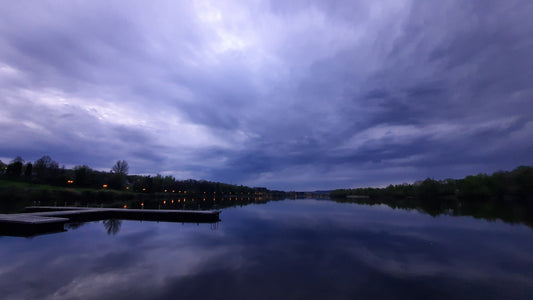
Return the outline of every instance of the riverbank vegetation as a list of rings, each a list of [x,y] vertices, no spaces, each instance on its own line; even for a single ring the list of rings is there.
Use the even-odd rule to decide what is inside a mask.
[[[428,179],[410,184],[390,185],[384,188],[363,188],[334,190],[330,194],[331,198],[340,202],[353,202],[370,205],[384,204],[393,208],[414,209],[435,216],[442,214],[464,216],[472,216],[492,220],[498,219],[512,223],[524,223],[533,228],[533,167],[521,166],[511,171],[499,171],[490,175],[480,174],[459,179],[448,179],[440,180]]]
[[[172,176],[163,176],[159,174],[155,176],[128,175],[129,166],[126,161],[120,160],[112,166],[109,172],[94,170],[87,165],[78,165],[71,169],[63,167],[59,167],[58,163],[48,156],[44,156],[34,162],[26,162],[19,156],[8,164],[0,162],[0,211],[18,211],[25,206],[36,204],[57,205],[122,206],[142,208],[199,208],[204,208],[215,203],[220,206],[229,203],[235,204],[237,198],[242,203],[272,199],[284,198],[285,192],[271,191],[261,187],[250,187],[203,180],[177,180]]]

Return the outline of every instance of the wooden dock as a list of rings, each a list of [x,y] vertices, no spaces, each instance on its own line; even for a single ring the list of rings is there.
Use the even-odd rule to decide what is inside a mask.
[[[64,231],[64,224],[70,221],[68,218],[56,217],[49,217],[30,214],[0,214],[0,235],[21,236],[30,236],[47,233],[51,233]]]
[[[13,214],[0,214],[0,235],[32,236],[38,234],[64,231],[64,224],[70,221],[83,222],[111,219],[151,221],[176,222],[215,223],[220,221],[219,217],[220,211],[202,211],[180,210],[132,209],[106,208],[70,207],[37,206],[26,207],[27,213]]]

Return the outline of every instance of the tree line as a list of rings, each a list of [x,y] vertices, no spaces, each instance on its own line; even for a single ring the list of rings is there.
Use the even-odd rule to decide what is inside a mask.
[[[8,164],[0,162],[0,178],[9,180],[22,181],[38,184],[44,184],[56,186],[67,186],[97,189],[107,189],[150,194],[159,193],[173,193],[193,195],[198,193],[214,195],[232,195],[263,193],[271,192],[264,188],[242,186],[210,181],[189,179],[185,180],[178,180],[171,176],[163,176],[159,174],[153,176],[129,175],[129,164],[124,160],[117,161],[108,172],[95,170],[86,165],[78,165],[71,169],[60,167],[58,162],[54,161],[50,156],[46,155],[33,162],[26,162],[19,155]]]
[[[482,174],[467,176],[462,179],[453,179],[435,180],[430,178],[410,184],[406,183],[397,185],[390,185],[384,188],[369,188],[339,189],[331,192],[330,196],[334,198],[344,198],[352,196],[365,196],[371,199],[411,199],[426,200],[430,201],[436,199],[467,199],[473,201],[485,201],[489,200],[500,201],[510,200],[533,204],[533,167],[527,166],[520,166],[511,171],[499,171],[490,175]]]

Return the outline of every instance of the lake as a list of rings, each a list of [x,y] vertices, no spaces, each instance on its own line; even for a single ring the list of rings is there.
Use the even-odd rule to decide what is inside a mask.
[[[28,238],[0,236],[0,290],[3,299],[294,299],[533,299],[533,229],[527,226],[467,217],[441,216],[433,217],[414,210],[393,209],[383,205],[372,206],[349,203],[339,203],[327,200],[302,199],[277,201],[222,209],[219,224],[170,223],[110,220],[67,225],[67,231]]]

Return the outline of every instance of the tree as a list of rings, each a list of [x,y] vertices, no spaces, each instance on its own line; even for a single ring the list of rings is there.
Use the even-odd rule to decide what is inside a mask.
[[[11,163],[15,163],[19,162],[23,164],[25,162],[24,159],[23,159],[19,156],[18,156],[14,159],[13,159]]]
[[[126,176],[129,170],[129,168],[128,163],[124,160],[120,160],[116,162],[116,163],[111,169],[112,174],[109,179],[108,184],[110,188],[117,189],[122,189],[125,184],[127,179]]]
[[[58,163],[51,159],[51,157],[47,155],[45,155],[37,160],[34,164],[34,168],[38,170],[47,169],[58,169],[59,167]]]
[[[133,186],[133,190],[136,192],[144,192],[148,193],[152,192],[152,190],[153,180],[151,176],[143,176],[136,179]]]
[[[439,192],[440,186],[439,182],[430,178],[428,178],[423,181],[422,181],[418,187],[418,189],[417,193],[419,198],[425,200],[431,200],[433,201],[439,196]]]
[[[116,164],[112,167],[111,172],[111,173],[127,175],[129,170],[129,167],[127,161],[123,160],[120,160],[116,162]]]
[[[25,167],[25,169],[24,173],[25,177],[30,178],[32,176],[33,166],[31,162],[28,162]]]
[[[14,160],[10,165],[9,163],[7,170],[7,174],[12,176],[16,178],[20,177],[21,173],[22,173],[23,163],[20,161],[16,161]]]
[[[91,168],[86,165],[79,165],[74,167],[74,181],[76,185],[81,186],[87,186],[89,183],[89,177],[92,172],[93,172]]]
[[[159,174],[158,174],[152,178],[152,191],[155,192],[161,192],[164,190],[163,187],[163,177]]]
[[[45,155],[34,162],[33,169],[36,173],[39,180],[44,183],[51,183],[59,181],[57,171],[59,167],[58,163],[49,156]]]
[[[0,175],[5,173],[7,168],[7,165],[5,164],[0,160]]]
[[[165,176],[163,179],[163,190],[167,189],[167,190],[171,191],[175,183],[175,178],[172,176]]]

